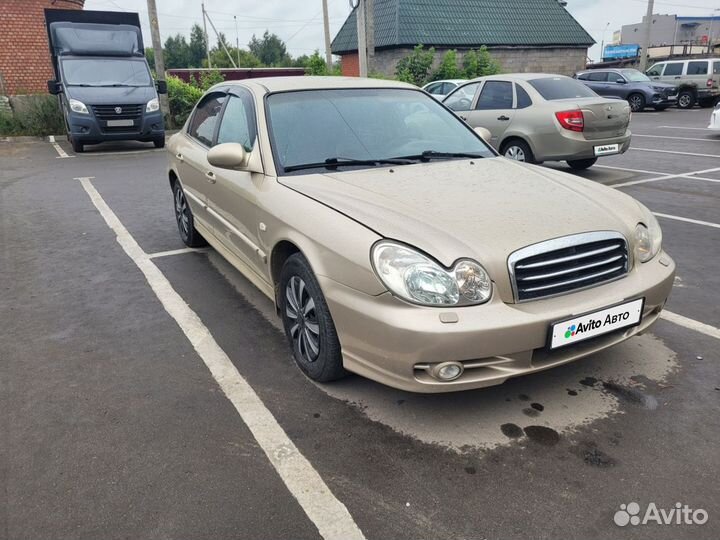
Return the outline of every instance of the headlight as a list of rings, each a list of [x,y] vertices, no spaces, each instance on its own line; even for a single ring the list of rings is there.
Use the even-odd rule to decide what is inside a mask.
[[[374,245],[371,255],[374,268],[380,279],[392,293],[410,302],[428,306],[457,306],[481,304],[489,300],[492,292],[492,283],[487,273],[481,265],[474,261],[465,259],[458,261],[452,269],[447,270],[430,258],[407,246],[389,241],[381,241]]]
[[[148,102],[146,106],[146,112],[153,112],[158,111],[160,107],[158,98],[153,98],[152,100],[148,101]]]
[[[70,109],[74,112],[84,114],[89,114],[88,110],[85,104],[77,100],[73,99],[69,99],[69,103]]]
[[[655,217],[646,208],[647,214],[644,220],[646,224],[640,223],[636,226],[635,233],[635,254],[637,259],[641,262],[646,262],[655,257],[660,250],[662,245],[662,233],[659,225]]]

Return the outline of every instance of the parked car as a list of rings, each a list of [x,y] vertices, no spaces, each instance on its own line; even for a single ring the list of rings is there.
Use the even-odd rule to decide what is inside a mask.
[[[716,130],[720,131],[720,101],[715,107],[711,115],[710,124],[708,125],[708,129]]]
[[[400,82],[333,77],[287,77],[224,82],[206,91],[183,129],[169,140],[169,180],[180,236],[187,246],[203,245],[205,239],[276,303],[296,363],[312,380],[335,380],[350,371],[410,392],[444,392],[500,384],[507,379],[567,363],[620,342],[648,328],[657,319],[672,288],[675,264],[662,249],[661,229],[649,209],[622,192],[565,173],[502,159],[465,123],[420,89]]]
[[[601,96],[611,98],[618,97],[627,100],[633,112],[638,112],[644,110],[646,106],[652,107],[656,110],[661,111],[676,103],[678,91],[675,85],[651,81],[646,75],[636,69],[594,69],[594,70],[578,72],[575,77]]]
[[[473,127],[484,127],[491,132],[490,144],[506,157],[530,163],[565,160],[572,169],[585,169],[596,163],[598,157],[623,153],[629,148],[631,135],[629,127],[631,113],[629,104],[620,100],[603,98],[577,80],[565,76],[542,74],[505,74],[475,79],[460,87],[442,102]]]
[[[646,75],[653,80],[673,84],[678,88],[678,106],[685,109],[693,107],[697,103],[702,107],[711,107],[717,103],[720,98],[720,58],[706,58],[704,59],[692,59],[665,61],[656,63],[646,71]]]
[[[459,86],[467,80],[465,79],[450,79],[446,80],[441,80],[430,82],[421,88],[437,99],[441,100]]]

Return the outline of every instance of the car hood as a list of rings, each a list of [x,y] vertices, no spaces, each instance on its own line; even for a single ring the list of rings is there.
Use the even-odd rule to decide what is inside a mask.
[[[619,232],[629,238],[642,217],[641,207],[631,198],[617,191],[579,177],[542,167],[524,164],[498,157],[473,160],[460,160],[319,174],[280,177],[279,182],[340,212],[372,229],[381,236],[401,241],[421,249],[449,268],[459,258],[474,258],[486,267],[494,281],[507,280],[507,257],[515,250],[548,239],[585,232],[609,230]]]
[[[68,98],[76,99],[87,105],[141,104],[144,104],[157,96],[155,88],[151,86],[137,87],[92,87],[66,86],[65,91]]]

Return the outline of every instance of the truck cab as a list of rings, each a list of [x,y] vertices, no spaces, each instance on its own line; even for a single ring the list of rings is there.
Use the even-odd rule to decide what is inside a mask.
[[[133,13],[101,12],[47,9],[45,14],[56,79],[47,82],[49,92],[58,96],[66,127],[68,139],[76,152],[83,152],[85,145],[107,141],[128,140],[151,142],[158,148],[165,146],[165,134],[163,116],[157,94],[166,92],[165,81],[154,81],[145,57],[138,16]]]

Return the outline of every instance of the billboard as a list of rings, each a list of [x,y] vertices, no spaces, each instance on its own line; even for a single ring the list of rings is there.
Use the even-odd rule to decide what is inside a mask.
[[[627,45],[609,45],[605,47],[603,54],[603,60],[613,59],[631,58],[639,56],[639,44],[629,44]]]

